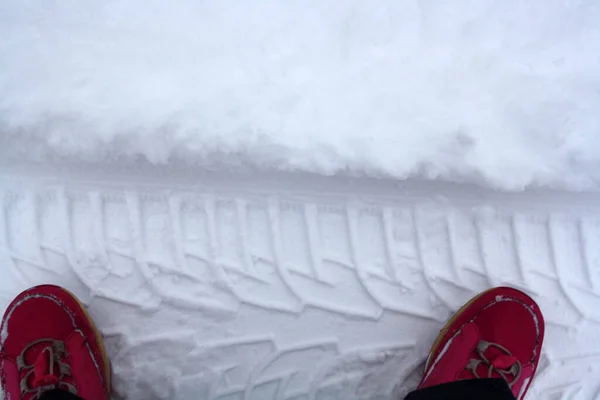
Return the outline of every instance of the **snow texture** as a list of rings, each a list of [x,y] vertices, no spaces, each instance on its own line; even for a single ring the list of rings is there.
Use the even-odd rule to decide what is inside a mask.
[[[163,174],[116,174],[108,170],[58,172],[45,164],[43,173],[0,173],[0,312],[25,288],[44,283],[62,285],[79,297],[103,334],[112,366],[114,399],[399,400],[417,385],[432,343],[450,316],[473,296],[493,286],[512,286],[528,292],[539,304],[546,322],[541,361],[527,399],[597,399],[599,391],[600,345],[600,194],[529,190],[523,193],[505,193],[464,185],[417,181],[402,183],[364,179],[320,178],[298,174],[283,174],[287,179],[259,179],[255,176],[219,175],[212,178]]]
[[[474,295],[490,287],[508,285],[530,293],[545,314],[546,336],[539,369],[528,395],[531,399],[598,398],[600,295],[600,29],[600,3],[594,0],[466,1],[242,1],[142,0],[74,1],[11,0],[0,2],[0,312],[24,289],[44,282],[64,286],[81,298],[104,336],[113,370],[115,399],[300,399],[397,400],[418,384],[431,343],[450,315]]]
[[[0,158],[8,159],[83,159],[89,161],[135,160],[146,159],[155,164],[182,163],[214,168],[231,167],[399,178],[416,177],[472,182],[514,191],[529,186],[548,186],[573,190],[600,189],[600,4],[596,0],[422,1],[233,1],[71,1],[13,0],[0,2]]]

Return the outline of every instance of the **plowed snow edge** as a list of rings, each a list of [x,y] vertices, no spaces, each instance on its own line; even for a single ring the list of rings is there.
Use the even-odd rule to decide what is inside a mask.
[[[143,174],[108,171],[43,171],[5,170],[0,174],[0,269],[0,304],[3,310],[13,296],[28,286],[47,282],[65,285],[84,300],[106,337],[113,365],[117,395],[130,398],[275,399],[395,399],[414,386],[429,345],[447,317],[472,295],[491,286],[510,285],[526,290],[542,305],[548,325],[543,364],[529,398],[594,398],[598,396],[600,289],[600,195],[535,190],[511,195],[468,186],[410,181],[401,184],[363,179],[320,178],[296,175],[240,175],[206,174],[199,177],[176,172]]]

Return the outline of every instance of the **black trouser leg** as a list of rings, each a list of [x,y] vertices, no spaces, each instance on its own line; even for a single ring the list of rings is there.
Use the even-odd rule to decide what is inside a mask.
[[[55,389],[42,393],[38,400],[84,400],[79,397],[75,395],[68,391],[60,389]]]
[[[434,386],[414,391],[408,394],[405,400],[516,400],[507,383],[502,379],[473,379],[471,380],[461,380]]]

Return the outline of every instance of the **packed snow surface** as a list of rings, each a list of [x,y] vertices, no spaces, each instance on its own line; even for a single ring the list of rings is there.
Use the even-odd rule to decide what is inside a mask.
[[[157,164],[178,162],[206,167],[241,167],[265,170],[289,170],[330,174],[341,173],[393,178],[422,177],[471,182],[513,191],[528,186],[546,186],[575,190],[600,188],[600,3],[594,0],[466,1],[259,1],[70,1],[14,0],[0,2],[0,158],[54,159],[100,161],[145,159]]]

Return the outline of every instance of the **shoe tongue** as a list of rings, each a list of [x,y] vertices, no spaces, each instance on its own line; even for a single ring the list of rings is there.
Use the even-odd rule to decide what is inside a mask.
[[[517,358],[511,355],[500,355],[492,360],[492,364],[494,368],[505,370],[509,369],[517,362]]]
[[[35,388],[58,385],[59,377],[56,373],[60,370],[56,366],[56,360],[52,347],[45,347],[39,354],[34,364],[33,384],[32,387]]]
[[[462,329],[468,332],[466,336],[469,340],[472,350],[468,359],[480,361],[477,366],[476,373],[479,378],[503,378],[495,369],[508,370],[517,360],[517,358],[508,354],[495,346],[490,346],[482,353],[488,361],[494,367],[490,369],[490,364],[485,363],[477,351],[477,346],[482,339],[478,327],[473,324],[468,324]],[[465,368],[459,375],[459,379],[472,379],[476,377],[472,370]],[[515,378],[510,374],[506,374],[506,378],[510,381]]]
[[[505,356],[510,358],[513,360],[507,360],[502,354],[495,358],[497,356],[490,353],[495,353],[490,350],[485,352],[486,357],[497,369],[509,369],[514,363],[514,357],[510,356]],[[503,378],[493,367],[490,372],[490,366],[482,362],[477,365],[476,371],[479,378]],[[476,378],[475,374],[469,369],[464,369],[459,375],[460,379],[472,379]],[[473,352],[471,355],[471,360],[478,360],[482,361],[477,353]],[[511,376],[509,373],[507,377],[510,381]]]

